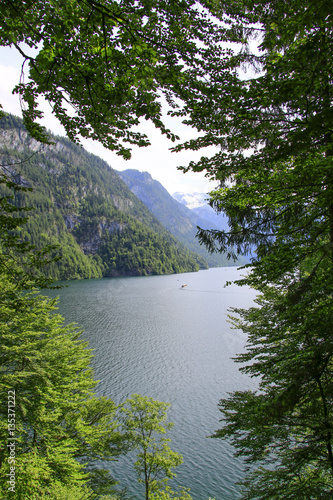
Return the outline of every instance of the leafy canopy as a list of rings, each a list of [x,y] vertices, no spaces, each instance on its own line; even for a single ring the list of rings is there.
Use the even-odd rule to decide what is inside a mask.
[[[50,0],[5,0],[2,4],[0,16],[0,45],[15,47],[25,57],[22,72],[28,67],[28,77],[22,78],[15,90],[22,97],[24,122],[30,134],[44,142],[48,136],[36,120],[42,116],[37,104],[38,96],[43,95],[51,105],[53,112],[63,125],[69,138],[77,141],[78,134],[98,140],[106,147],[127,158],[131,156],[127,144],[148,145],[150,140],[137,127],[142,119],[149,120],[169,138],[175,140],[176,136],[163,124],[160,97],[164,96],[170,106],[176,106],[175,100],[181,87],[187,85],[193,74],[189,69],[201,64],[201,54],[206,46],[219,39],[219,32],[207,12],[210,1],[195,2],[191,0],[175,2],[141,0],[137,2],[130,0],[72,0],[68,1]]]

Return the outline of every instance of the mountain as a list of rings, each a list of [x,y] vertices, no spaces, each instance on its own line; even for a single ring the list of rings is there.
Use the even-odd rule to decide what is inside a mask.
[[[53,262],[43,271],[49,276],[58,279],[92,278],[106,276],[146,275],[185,272],[208,267],[201,256],[193,254],[171,235],[141,201],[136,197],[108,164],[67,139],[50,135],[53,145],[42,145],[29,137],[23,126],[21,119],[8,115],[0,120],[0,162],[7,176],[22,186],[34,189],[26,192],[16,192],[1,185],[0,196],[13,196],[13,202],[17,207],[29,206],[33,207],[26,225],[22,227],[20,234],[22,239],[33,243],[38,249],[49,244],[59,246],[53,255],[63,257],[57,262]]]
[[[117,173],[130,189],[149,209],[156,217],[176,238],[193,251],[201,255],[208,263],[210,267],[214,267],[235,265],[234,261],[228,261],[225,255],[221,254],[210,254],[204,246],[200,245],[196,235],[198,226],[205,229],[219,229],[220,227],[211,221],[204,219],[196,209],[202,207],[201,213],[205,214],[203,196],[207,197],[207,195],[198,195],[196,207],[192,210],[172,197],[168,192],[158,181],[154,180],[148,172],[141,172],[131,169],[123,171],[118,171]],[[216,216],[217,221],[223,221],[226,225],[226,219],[223,215],[219,219]],[[215,212],[208,206],[208,213],[211,217],[210,211]],[[192,207],[194,200],[194,196],[192,199]],[[239,260],[237,264],[242,263]]]

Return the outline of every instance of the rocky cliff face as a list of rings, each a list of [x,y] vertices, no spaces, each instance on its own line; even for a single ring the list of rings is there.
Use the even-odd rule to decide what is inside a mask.
[[[82,221],[79,223],[80,227],[80,233],[82,236],[77,238],[79,244],[83,252],[87,255],[92,255],[97,254],[103,242],[103,236],[107,235],[111,237],[113,233],[117,233],[121,234],[125,227],[126,226],[111,220],[100,219],[102,220],[92,222]]]

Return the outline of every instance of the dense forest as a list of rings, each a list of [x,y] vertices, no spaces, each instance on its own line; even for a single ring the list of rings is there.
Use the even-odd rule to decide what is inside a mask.
[[[60,257],[43,268],[46,275],[57,280],[131,275],[135,276],[186,272],[208,267],[205,260],[191,252],[174,238],[130,191],[114,171],[102,160],[65,138],[51,137],[53,144],[42,146],[28,136],[19,118],[8,115],[0,120],[0,160],[12,179],[21,186],[31,189],[22,193],[3,188],[1,194],[12,195],[15,207],[33,206],[26,224],[21,229],[21,236],[24,240],[29,241],[39,249],[46,245],[54,246],[52,257]]]

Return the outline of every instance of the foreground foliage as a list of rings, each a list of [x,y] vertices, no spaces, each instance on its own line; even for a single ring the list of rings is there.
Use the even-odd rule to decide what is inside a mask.
[[[261,294],[257,304],[262,308],[239,312],[240,319],[234,321],[249,334],[248,350],[239,360],[248,364],[244,369],[251,375],[260,375],[258,393],[238,392],[220,403],[225,425],[216,435],[231,438],[242,457],[261,466],[245,480],[244,499],[324,499],[332,497],[333,470],[332,295],[333,229],[332,30],[331,3],[323,0],[280,2],[270,0],[213,2],[223,22],[218,28],[191,2],[156,2],[154,7],[148,2],[107,1],[59,2],[54,1],[14,2],[7,0],[2,5],[0,21],[2,26],[1,44],[14,46],[23,53],[22,41],[35,49],[39,43],[42,49],[37,56],[23,54],[30,67],[31,82],[19,85],[18,90],[28,106],[24,114],[25,122],[32,135],[46,141],[44,132],[37,124],[36,98],[44,94],[73,140],[79,133],[96,139],[128,158],[127,144],[147,145],[147,137],[130,129],[142,118],[150,120],[173,140],[172,134],[163,126],[158,92],[160,88],[176,115],[186,117],[185,122],[202,132],[201,137],[176,148],[198,149],[215,144],[219,149],[215,156],[189,166],[196,171],[207,170],[208,175],[220,181],[222,187],[213,194],[212,203],[229,215],[231,232],[201,232],[201,238],[210,248],[247,253],[255,250],[252,273],[242,283],[253,285]],[[65,107],[67,101],[76,108],[78,114],[69,117]],[[182,97],[184,104],[182,110],[174,106],[173,97]],[[260,47],[259,53],[250,44],[256,36]],[[220,43],[221,39],[228,43],[225,49]]]
[[[1,340],[0,354],[1,390],[0,431],[1,435],[0,458],[0,485],[3,498],[38,499],[58,481],[62,485],[83,492],[103,491],[103,484],[108,483],[107,490],[112,489],[113,481],[106,470],[104,479],[95,463],[100,457],[106,460],[113,459],[121,450],[117,428],[116,407],[111,400],[96,397],[93,391],[96,385],[89,365],[91,356],[85,342],[78,339],[81,332],[72,325],[65,326],[62,316],[54,314],[55,302],[40,295],[36,287],[50,285],[42,276],[36,276],[34,248],[12,236],[11,231],[22,223],[22,218],[15,216],[15,208],[6,198],[2,198],[0,220],[2,225],[0,271],[1,279],[0,308]],[[9,473],[14,470],[14,484],[9,483]]]
[[[206,0],[199,2],[192,0],[173,2],[142,0],[135,2],[131,0],[72,0],[65,2],[54,0],[15,1],[5,0],[2,4],[0,19],[1,30],[0,45],[15,47],[24,57],[23,71],[27,71],[30,80],[25,82],[23,77],[16,88],[24,104],[23,115],[25,124],[30,134],[40,140],[47,140],[46,131],[38,123],[38,118],[42,115],[37,102],[38,95],[43,95],[64,127],[70,140],[77,140],[79,135],[95,139],[126,158],[130,157],[129,145],[148,146],[149,138],[135,127],[147,119],[170,139],[175,140],[176,136],[166,127],[162,118],[161,94],[172,107],[179,88],[196,77],[188,70],[197,66],[206,45],[219,38],[219,34],[204,8],[211,3]],[[68,107],[73,107],[74,113],[68,113]]]

